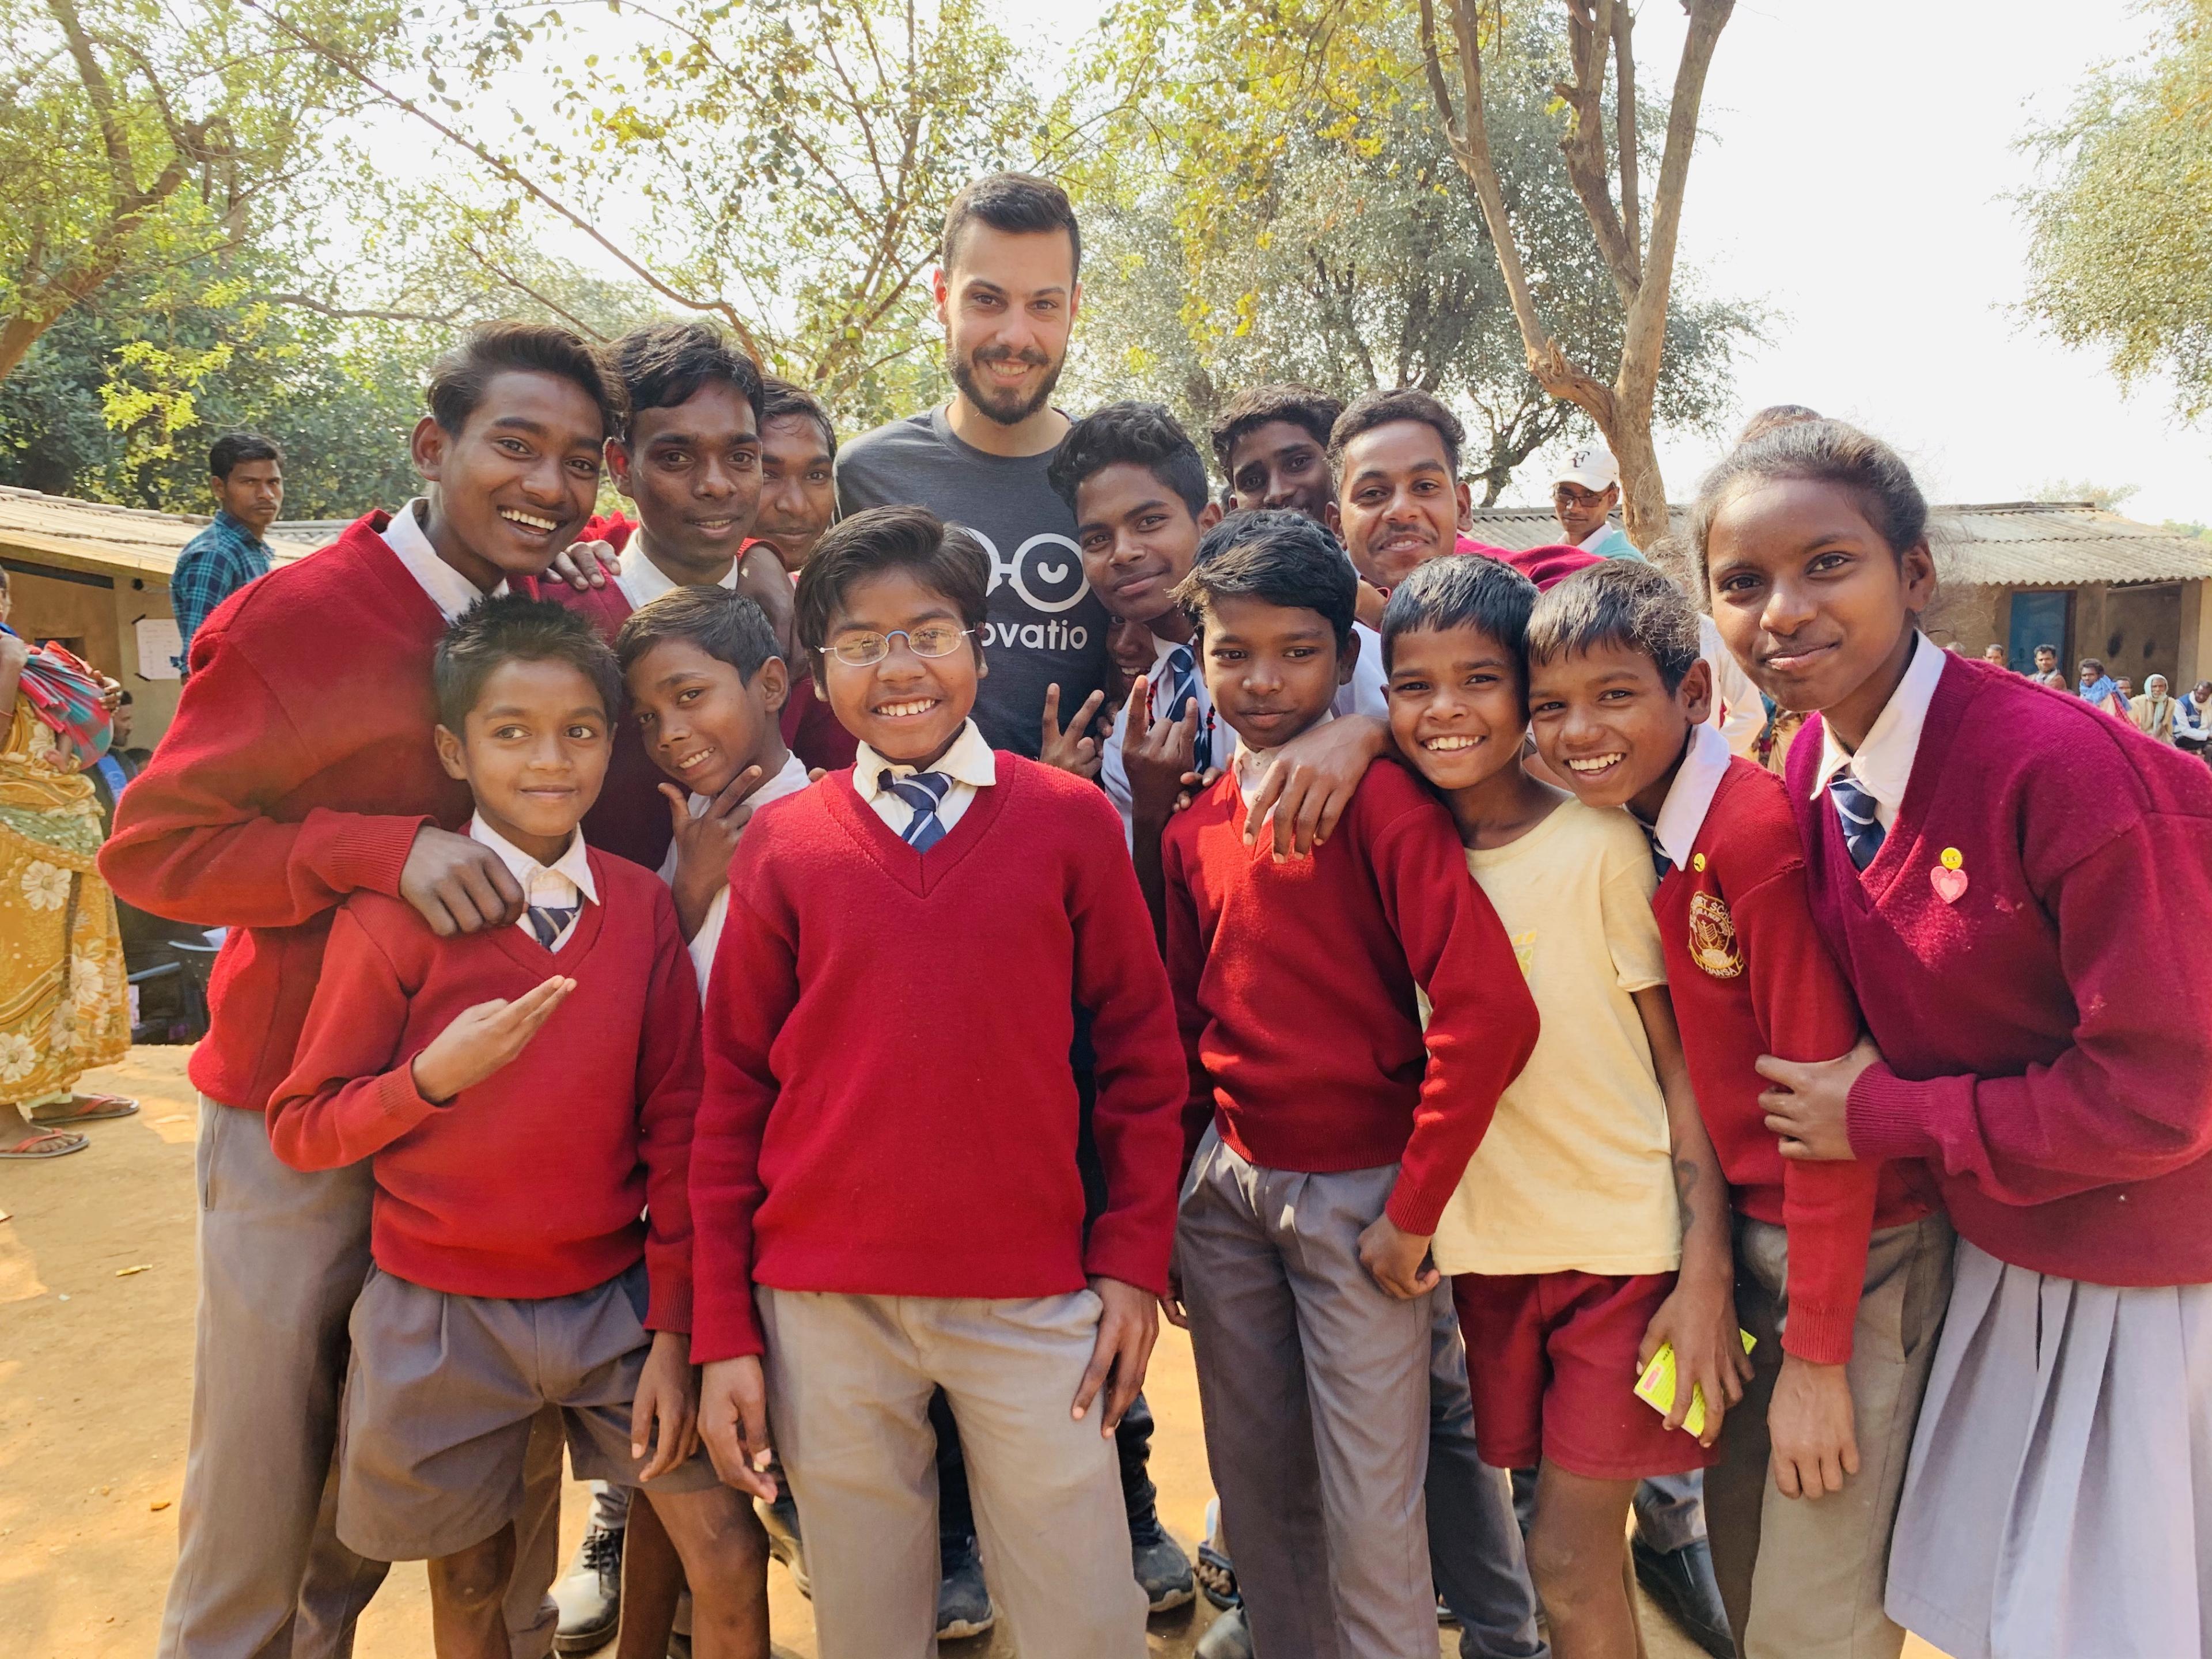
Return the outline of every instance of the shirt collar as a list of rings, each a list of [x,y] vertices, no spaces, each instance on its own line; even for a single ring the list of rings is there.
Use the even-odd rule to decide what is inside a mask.
[[[258,550],[266,551],[266,545],[262,538],[257,535],[238,518],[228,512],[227,508],[222,508],[215,516],[215,522]]]
[[[631,538],[621,556],[617,584],[636,610],[681,586],[667,575],[642,550],[643,532],[641,526]],[[733,592],[738,583],[738,562],[733,559],[728,571],[715,585]]]
[[[1686,750],[1650,832],[1663,853],[1676,866],[1686,866],[1696,839],[1731,759],[1729,746],[1716,727],[1702,723],[1692,729]]]
[[[470,580],[440,557],[423,529],[417,509],[426,507],[421,497],[411,500],[392,516],[381,537],[449,623],[456,622],[485,595]],[[509,590],[504,579],[491,591],[492,596],[503,595]]]
[[[927,769],[948,775],[953,782],[982,789],[996,782],[995,756],[972,719],[965,723],[946,753]],[[895,776],[911,775],[922,769],[910,763],[890,761],[863,741],[857,745],[853,775],[854,788],[863,800],[873,801],[880,792],[880,775],[888,769]]]
[[[551,866],[542,865],[487,825],[480,812],[472,816],[468,832],[471,838],[492,849],[523,888],[526,903],[565,902],[578,895],[595,903],[599,901],[586,843],[580,830],[573,831],[567,848]]]
[[[811,781],[805,763],[795,754],[790,754],[778,773],[758,786],[746,799],[747,805],[757,808],[805,789]],[[694,792],[689,795],[689,810],[693,817],[700,817],[713,803],[714,797]]]
[[[1817,800],[1837,774],[1849,766],[1860,785],[1881,805],[1895,811],[1902,805],[1930,703],[1943,671],[1946,653],[1922,635],[1916,633],[1911,656],[1901,681],[1856,752],[1844,748],[1828,721],[1823,720],[1823,749],[1810,797]]]

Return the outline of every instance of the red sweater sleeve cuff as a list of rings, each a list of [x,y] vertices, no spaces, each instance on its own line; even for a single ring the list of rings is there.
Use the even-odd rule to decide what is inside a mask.
[[[313,838],[312,864],[327,884],[337,891],[369,890],[398,898],[401,874],[418,832],[434,822],[427,817],[368,816],[316,808],[302,823],[302,835]]]
[[[1846,1129],[1853,1152],[1861,1162],[1927,1158],[1939,1151],[1930,1127],[1933,1083],[1907,1081],[1898,1077],[1879,1060],[1862,1072],[1852,1085],[1848,1100]]]
[[[1781,1345],[1785,1352],[1813,1364],[1842,1364],[1850,1359],[1857,1308],[1856,1300],[1843,1305],[1802,1304],[1793,1299],[1790,1305]]]
[[[1169,1266],[1172,1253],[1172,1231],[1160,1237],[1148,1239],[1139,1236],[1139,1228],[1112,1225],[1113,1217],[1102,1216],[1092,1230],[1084,1252],[1084,1270],[1087,1277],[1111,1279],[1130,1284],[1157,1297],[1166,1293]]]
[[[1437,1231],[1443,1214],[1459,1183],[1456,1176],[1449,1184],[1425,1185],[1412,1172],[1402,1169],[1385,1206],[1385,1215],[1404,1232],[1420,1237],[1431,1237]]]
[[[401,1127],[388,1140],[425,1120],[442,1107],[422,1096],[413,1077],[411,1059],[378,1078],[375,1091],[375,1106],[381,1115]]]
[[[761,1356],[764,1350],[764,1344],[748,1291],[742,1313],[734,1305],[719,1308],[704,1318],[694,1317],[690,1357],[692,1364],[701,1365],[736,1358]]]
[[[643,1323],[647,1330],[689,1334],[694,1323],[692,1287],[689,1273],[668,1266],[648,1261],[648,1306]]]

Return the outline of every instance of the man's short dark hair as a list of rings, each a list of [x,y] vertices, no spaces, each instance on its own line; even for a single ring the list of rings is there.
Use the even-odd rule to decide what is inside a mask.
[[[1208,500],[1208,482],[1204,463],[1192,441],[1167,410],[1155,403],[1121,402],[1106,405],[1073,425],[1048,466],[1048,482],[1073,511],[1080,484],[1108,466],[1126,463],[1146,468],[1183,501],[1194,520],[1204,510]]]
[[[768,659],[783,655],[773,629],[756,599],[714,585],[678,586],[630,613],[619,629],[613,647],[620,668],[625,675],[655,646],[671,641],[684,641],[736,670],[748,684]]]
[[[2033,654],[2039,655],[2047,653],[2056,658],[2060,654],[2056,645],[2045,644],[2039,644],[2033,648]]]
[[[605,434],[619,432],[624,422],[624,399],[618,382],[597,349],[577,334],[558,325],[514,320],[487,323],[472,329],[432,364],[427,397],[431,415],[446,432],[458,436],[483,402],[491,380],[507,372],[544,374],[570,381],[591,398],[599,412]]]
[[[227,480],[237,465],[247,462],[267,461],[283,462],[281,450],[274,441],[252,431],[227,434],[216,439],[210,447],[209,470],[212,477]]]
[[[1609,646],[1626,648],[1651,659],[1667,691],[1673,694],[1702,653],[1697,611],[1678,586],[1662,571],[1648,564],[1621,559],[1608,559],[1571,574],[1540,595],[1528,624],[1527,657],[1533,665]]]
[[[815,661],[828,641],[830,624],[851,585],[891,569],[908,569],[919,583],[949,600],[966,627],[980,632],[973,642],[980,652],[991,572],[990,558],[972,532],[917,506],[891,506],[863,510],[830,526],[800,572],[794,599],[795,629],[799,643]]]
[[[1481,633],[1510,652],[1526,684],[1527,638],[1531,612],[1539,597],[1534,583],[1507,564],[1484,556],[1462,555],[1428,559],[1390,592],[1380,628],[1385,670],[1394,659],[1395,641],[1406,633],[1470,628]]]
[[[763,378],[758,418],[763,428],[770,420],[799,416],[812,421],[819,430],[828,453],[834,460],[839,446],[835,423],[825,405],[810,390],[772,374]]]
[[[1443,445],[1448,471],[1456,481],[1465,441],[1464,426],[1438,398],[1414,387],[1364,393],[1346,408],[1330,430],[1328,449],[1332,467],[1340,469],[1344,449],[1353,438],[1382,426],[1405,421],[1428,425],[1436,431]]]
[[[1342,400],[1310,386],[1291,383],[1275,383],[1247,389],[1235,395],[1215,418],[1209,429],[1210,444],[1221,472],[1228,474],[1234,446],[1255,428],[1279,420],[1305,429],[1326,451],[1333,428],[1345,410]]]
[[[622,383],[627,404],[617,434],[626,440],[636,414],[642,410],[678,407],[687,401],[706,385],[719,383],[732,386],[752,408],[757,423],[764,418],[764,390],[762,372],[749,354],[730,337],[705,320],[653,322],[626,332],[609,349],[609,356]]]
[[[1024,173],[1000,172],[972,181],[957,194],[947,210],[940,247],[940,262],[948,271],[955,267],[960,234],[974,221],[1007,234],[1036,234],[1065,230],[1071,245],[1071,276],[1079,274],[1081,251],[1080,233],[1074,210],[1064,190],[1047,179]]]
[[[449,627],[438,645],[434,659],[434,683],[440,721],[447,730],[459,735],[493,672],[508,661],[564,662],[576,668],[595,686],[610,720],[622,709],[622,676],[614,654],[583,614],[555,603],[514,593],[483,598]]]
[[[1249,597],[1276,606],[1316,610],[1331,623],[1340,652],[1350,644],[1356,612],[1358,579],[1345,553],[1326,530],[1303,514],[1275,509],[1242,512],[1226,518],[1203,538],[1192,569],[1172,596],[1201,627],[1207,613],[1223,599]]]

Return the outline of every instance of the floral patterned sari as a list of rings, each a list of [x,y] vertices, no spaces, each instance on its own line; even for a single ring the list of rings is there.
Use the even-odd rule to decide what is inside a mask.
[[[54,733],[33,717],[28,700],[17,696],[0,757],[0,1103],[26,1103],[70,1089],[85,1070],[112,1063],[127,1054],[131,1036],[123,952],[112,897],[94,862],[101,838],[100,814],[90,778],[53,766]]]

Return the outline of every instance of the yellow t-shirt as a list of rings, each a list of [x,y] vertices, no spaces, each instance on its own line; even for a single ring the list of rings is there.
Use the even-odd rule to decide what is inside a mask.
[[[1510,935],[1542,1023],[1528,1065],[1500,1098],[1495,1119],[1446,1209],[1433,1243],[1441,1272],[1526,1274],[1571,1269],[1620,1276],[1674,1271],[1680,1265],[1680,1236],[1665,1105],[1632,992],[1666,982],[1662,944],[1650,901],[1657,882],[1646,836],[1626,812],[1567,801],[1514,843],[1466,853],[1469,867]]]

